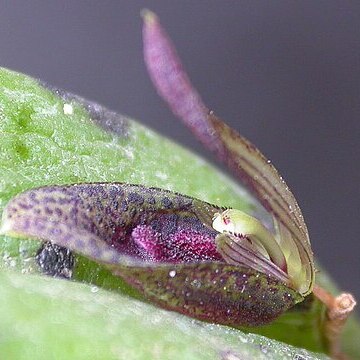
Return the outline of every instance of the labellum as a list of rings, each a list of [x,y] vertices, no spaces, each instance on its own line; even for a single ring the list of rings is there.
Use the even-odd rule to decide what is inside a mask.
[[[153,13],[144,10],[144,51],[147,68],[157,90],[172,110],[191,130],[195,135],[219,160],[227,165],[235,177],[245,183],[273,218],[273,229],[269,230],[257,219],[238,210],[222,208],[187,196],[162,189],[122,183],[94,183],[43,187],[22,193],[9,202],[3,214],[1,232],[13,236],[40,239],[86,256],[102,264],[144,293],[146,297],[164,307],[204,320],[234,326],[254,326],[268,323],[313,292],[328,308],[328,319],[324,327],[331,355],[341,357],[339,336],[346,319],[355,306],[355,301],[349,293],[335,298],[316,285],[313,255],[305,222],[296,200],[277,171],[256,147],[214,115],[203,103],[184,71],[172,44]],[[61,276],[69,277],[69,270],[60,266]],[[52,275],[51,269],[45,270]]]

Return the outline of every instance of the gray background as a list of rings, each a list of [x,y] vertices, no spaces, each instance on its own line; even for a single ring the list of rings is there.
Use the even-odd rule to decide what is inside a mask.
[[[208,105],[220,116],[260,147],[282,173],[299,201],[310,231],[314,252],[343,288],[352,291],[360,298],[359,186],[360,50],[360,1],[162,1],[0,1],[0,65],[33,75],[53,84],[99,102],[113,109],[131,116],[203,154],[207,155],[169,111],[156,94],[147,76],[142,58],[140,8],[147,7],[156,11],[175,42],[191,78]]]

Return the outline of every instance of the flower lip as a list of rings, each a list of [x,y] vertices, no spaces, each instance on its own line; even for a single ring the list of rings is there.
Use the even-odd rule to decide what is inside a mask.
[[[4,233],[27,237],[45,239],[92,257],[97,261],[112,262],[122,261],[123,256],[135,262],[176,263],[182,262],[223,261],[216,248],[215,238],[217,233],[210,225],[203,223],[203,215],[197,216],[197,210],[201,205],[203,213],[211,212],[211,217],[218,208],[183,195],[156,188],[148,188],[143,186],[117,183],[101,184],[83,184],[68,186],[51,186],[31,190],[19,195],[10,202],[3,214],[2,228]]]
[[[263,226],[262,223],[255,218],[239,210],[233,209],[228,209],[219,214],[215,214],[213,222],[213,228],[221,233],[229,233],[242,238],[247,238],[249,242],[253,245],[252,251],[256,253],[258,252],[271,260],[278,267],[285,272],[287,272],[287,262],[280,246],[272,233]]]

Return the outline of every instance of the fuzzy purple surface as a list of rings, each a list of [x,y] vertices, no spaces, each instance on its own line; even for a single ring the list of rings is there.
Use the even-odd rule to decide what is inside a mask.
[[[193,205],[193,199],[163,190],[125,184],[84,184],[65,187],[53,186],[30,191],[15,199],[7,211],[8,218],[15,220],[16,231],[26,233],[34,237],[46,238],[62,246],[69,247],[77,251],[84,251],[95,259],[102,260],[102,251],[109,251],[114,254],[113,261],[118,263],[120,255],[127,255],[135,260],[176,263],[181,262],[222,260],[216,249],[215,239],[217,232],[204,225],[199,218]]]

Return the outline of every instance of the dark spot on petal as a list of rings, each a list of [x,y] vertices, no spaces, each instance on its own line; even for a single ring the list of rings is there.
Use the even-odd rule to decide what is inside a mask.
[[[69,204],[72,202],[71,199],[63,198],[59,198],[58,200],[58,204],[60,205],[64,205]]]
[[[119,202],[117,200],[113,200],[110,205],[113,210],[118,210],[119,208]]]
[[[164,207],[164,208],[169,209],[173,206],[173,205],[172,201],[168,198],[167,197],[163,197],[161,201],[161,202]]]
[[[96,206],[97,211],[102,212],[104,210],[104,206],[101,200],[102,199],[96,199],[95,204],[95,208]]]
[[[41,188],[41,192],[46,193],[50,193],[48,194],[59,191],[56,189],[58,188],[52,187],[43,187],[45,188]],[[66,191],[66,189],[63,190]]]
[[[120,187],[115,185],[113,185],[108,188],[109,193],[110,197],[115,198],[122,197],[124,194],[124,190]]]
[[[46,227],[46,221],[44,221],[44,220],[40,218],[36,218],[34,222],[34,225],[37,230],[41,231],[45,229]],[[30,221],[31,220],[27,219],[28,224],[29,222],[28,226],[30,226]]]
[[[28,230],[30,226],[30,221],[27,217],[21,225],[22,230],[24,231],[28,231]]]
[[[55,214],[59,217],[60,217],[64,214],[63,213],[61,209],[56,207],[54,210]]]
[[[88,204],[87,206],[86,204],[86,211],[90,213],[93,212],[94,208],[92,205]]]
[[[45,203],[56,203],[56,200],[52,197],[47,196],[45,197],[44,197],[42,201]]]
[[[144,202],[144,198],[139,194],[135,192],[132,192],[128,194],[127,198],[130,203],[134,203],[138,205],[142,205]]]
[[[30,192],[29,195],[30,200],[35,204],[39,204],[39,200],[37,199],[36,194],[35,192]]]
[[[120,209],[123,213],[124,212],[128,211],[128,205],[126,201],[127,200],[123,200],[121,203]]]
[[[32,209],[33,207],[33,205],[29,204],[27,204],[19,202],[18,204],[20,208],[24,209],[25,210]]]
[[[48,215],[52,215],[53,214],[53,210],[46,206],[45,209],[45,213]]]

